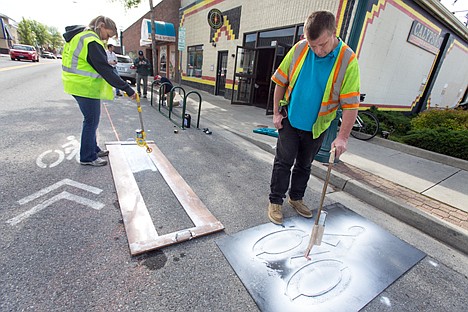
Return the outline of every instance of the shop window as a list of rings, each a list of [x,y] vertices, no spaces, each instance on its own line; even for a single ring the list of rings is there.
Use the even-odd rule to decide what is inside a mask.
[[[244,40],[244,46],[247,47],[254,48],[256,47],[257,33],[254,33],[250,34],[246,34]]]
[[[166,54],[164,53],[165,54],[161,54],[160,63],[160,72],[165,73],[166,73],[166,66],[167,62],[166,58]]]
[[[295,43],[296,43],[301,40],[304,39],[304,26],[302,25],[297,28],[296,38],[295,39]]]
[[[276,29],[277,30],[264,31],[259,33],[259,38],[257,47],[263,47],[272,46],[272,42],[276,41],[277,43],[281,43],[288,46],[292,46],[296,31],[296,27],[288,27],[290,28]]]
[[[203,54],[203,45],[197,45],[199,46],[194,46],[188,47],[188,51],[187,72],[187,76],[194,77],[200,77],[202,76]]]

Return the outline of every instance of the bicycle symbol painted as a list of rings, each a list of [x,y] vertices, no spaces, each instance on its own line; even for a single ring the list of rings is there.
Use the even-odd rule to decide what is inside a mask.
[[[64,159],[71,160],[74,158],[78,163],[79,161],[80,142],[73,136],[68,136],[67,138],[68,142],[62,145],[63,150],[56,149],[54,150],[48,150],[42,153],[37,157],[36,162],[37,166],[41,168],[52,168],[60,164]]]

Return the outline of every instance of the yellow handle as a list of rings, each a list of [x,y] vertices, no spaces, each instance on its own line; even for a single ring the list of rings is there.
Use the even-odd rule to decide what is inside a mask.
[[[139,103],[140,103],[140,95],[139,97],[138,93],[136,93],[136,102]],[[128,97],[128,95],[125,91],[124,93],[125,94],[123,95]]]

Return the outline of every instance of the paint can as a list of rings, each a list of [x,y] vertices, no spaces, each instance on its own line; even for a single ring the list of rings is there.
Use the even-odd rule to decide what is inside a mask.
[[[185,114],[184,117],[184,127],[186,128],[190,128],[191,124],[191,115],[189,114]]]
[[[143,139],[143,131],[141,129],[137,129],[135,130],[136,134],[136,138],[141,139]]]

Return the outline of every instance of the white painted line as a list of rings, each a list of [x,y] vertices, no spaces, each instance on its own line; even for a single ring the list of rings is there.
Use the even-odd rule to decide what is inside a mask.
[[[64,179],[54,184],[39,191],[21,199],[17,201],[21,205],[25,204],[42,196],[64,185],[67,185],[79,188],[83,190],[88,191],[95,194],[99,194],[103,191],[101,189],[81,183],[68,179]]]
[[[79,196],[64,191],[59,194],[47,200],[42,203],[35,206],[29,210],[7,221],[6,222],[12,225],[16,225],[25,219],[43,210],[49,206],[60,200],[65,199],[76,202],[83,205],[90,207],[96,210],[101,210],[104,206],[104,204]]]

